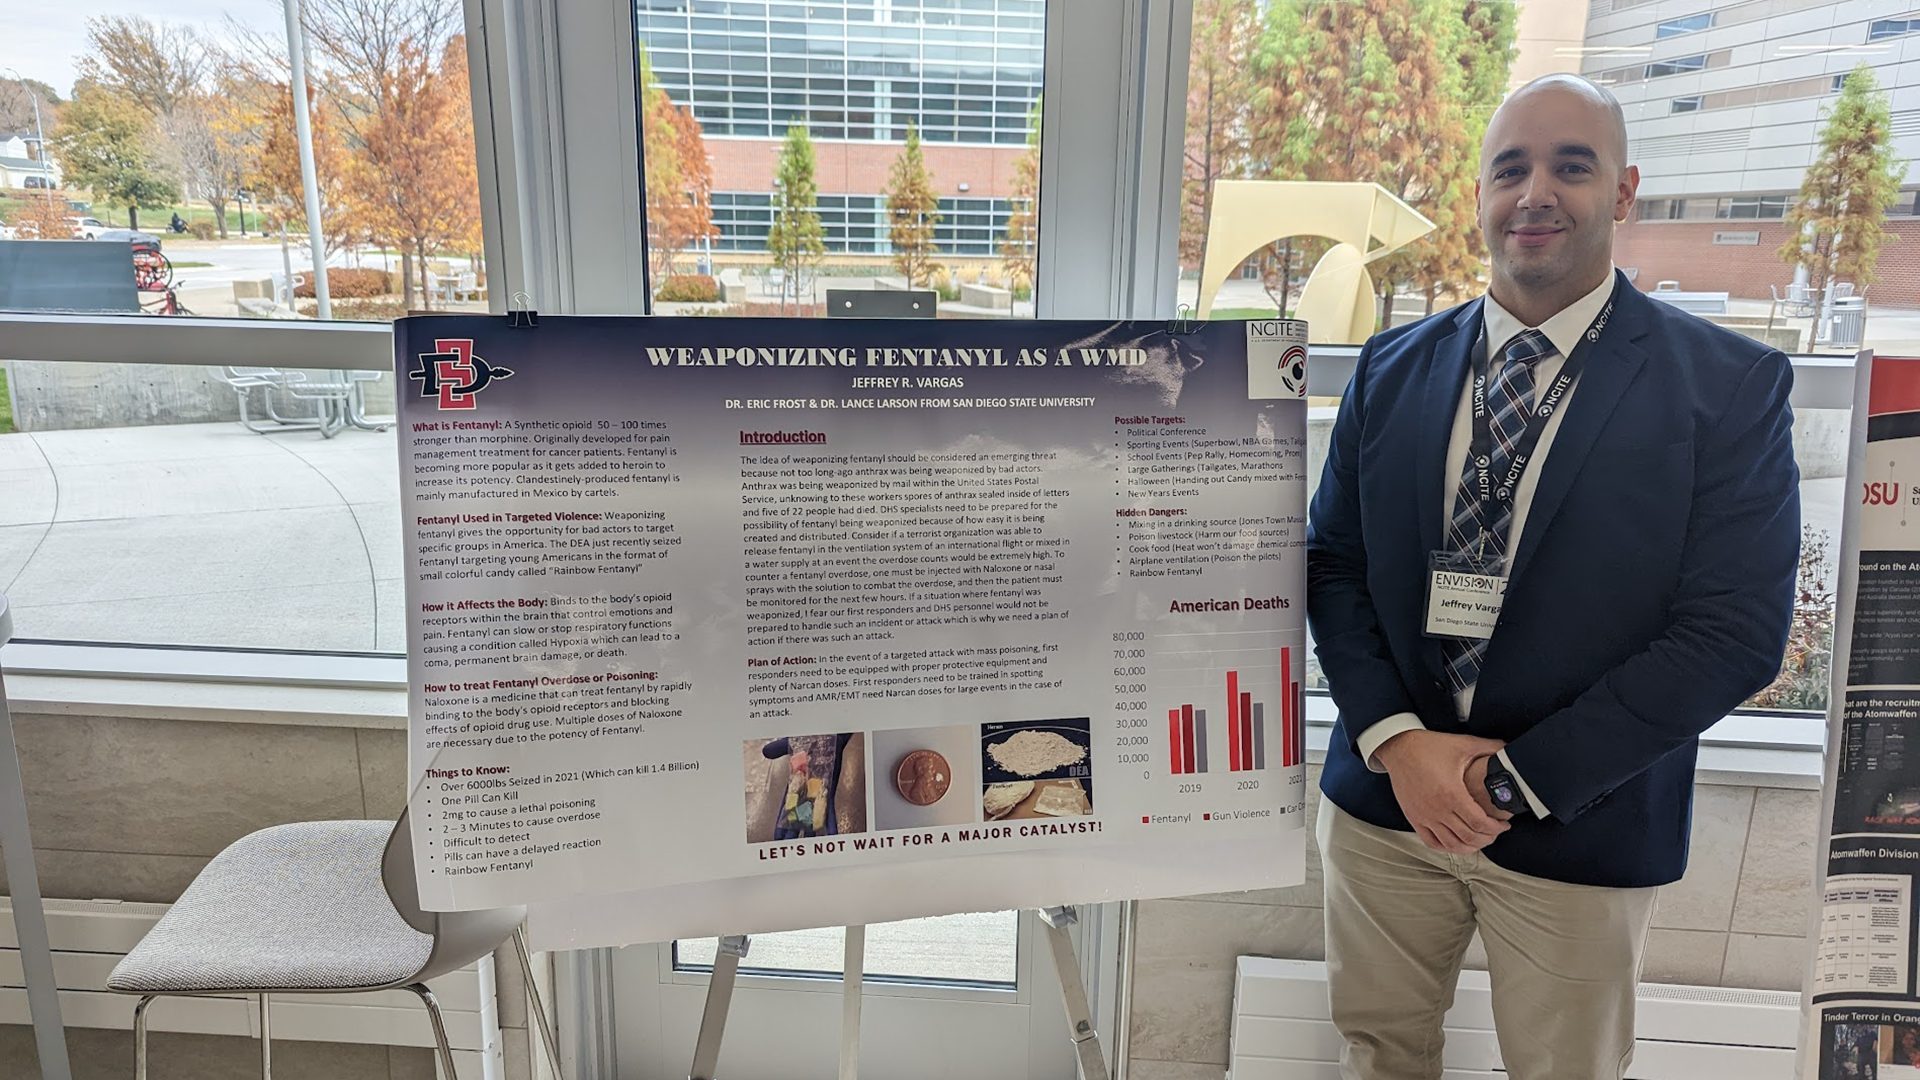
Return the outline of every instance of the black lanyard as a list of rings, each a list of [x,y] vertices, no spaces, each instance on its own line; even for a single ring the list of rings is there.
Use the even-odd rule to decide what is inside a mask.
[[[1548,421],[1559,408],[1609,322],[1618,290],[1617,281],[1614,293],[1581,338],[1544,394],[1539,394],[1503,475],[1496,477],[1491,474],[1491,452],[1493,441],[1487,399],[1492,342],[1484,349],[1475,349],[1471,395],[1472,435],[1468,457],[1474,469],[1474,484],[1467,494],[1475,498],[1477,507],[1483,509],[1490,501],[1511,517],[1519,482],[1529,464]]]

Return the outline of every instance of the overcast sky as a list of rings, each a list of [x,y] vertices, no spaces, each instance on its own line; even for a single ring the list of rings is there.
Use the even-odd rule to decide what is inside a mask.
[[[12,72],[52,84],[63,99],[70,97],[77,59],[87,49],[86,23],[89,18],[106,15],[137,15],[168,23],[186,25],[222,41],[227,35],[225,15],[230,14],[257,30],[284,36],[283,10],[277,0],[163,0],[159,3],[130,0],[0,0],[0,78],[12,78]]]

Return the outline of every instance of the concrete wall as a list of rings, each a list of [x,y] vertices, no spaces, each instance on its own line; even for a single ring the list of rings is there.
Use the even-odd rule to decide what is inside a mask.
[[[1799,991],[1809,952],[1806,936],[1820,801],[1820,792],[1745,786],[1701,785],[1697,793],[1690,868],[1682,881],[1660,890],[1642,975],[1649,982]],[[1245,954],[1324,960],[1324,931],[1319,854],[1312,838],[1318,798],[1317,788],[1309,797],[1307,881],[1295,888],[1144,902],[1141,906],[1135,950],[1131,1051],[1134,1080],[1220,1080],[1227,1056],[1235,957]],[[1486,958],[1476,937],[1467,966],[1484,971]],[[1318,767],[1309,772],[1317,787]]]
[[[304,820],[396,818],[405,803],[406,735],[400,730],[15,714],[14,718],[42,892],[52,898],[173,902],[212,857],[240,836],[271,825]],[[274,1040],[275,1076],[333,1080],[429,1080],[435,1073],[430,1051],[420,1048]],[[156,1033],[150,1048],[153,1080],[258,1076],[259,1043],[244,1038]],[[518,963],[509,947],[496,954],[497,991],[508,1080],[528,1080],[527,1018]],[[69,1036],[76,1080],[124,1080],[132,1075],[132,1032],[71,1028]],[[10,1080],[38,1080],[30,1028],[0,1024],[0,1075]]]
[[[15,429],[24,432],[214,422],[239,419],[237,394],[221,378],[222,368],[172,365],[7,361],[5,367]],[[372,415],[393,415],[394,409],[392,378],[364,385],[366,411]],[[283,394],[277,406],[283,416],[312,416],[315,411],[313,403],[287,399]],[[256,419],[262,416],[264,390],[254,390],[251,408]],[[309,379],[329,379],[334,373],[308,372]]]

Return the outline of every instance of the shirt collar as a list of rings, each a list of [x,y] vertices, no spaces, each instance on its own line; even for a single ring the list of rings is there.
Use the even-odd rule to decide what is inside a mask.
[[[1538,329],[1545,334],[1561,357],[1569,356],[1573,348],[1590,327],[1611,295],[1616,281],[1616,274],[1610,262],[1608,275],[1600,285],[1548,319],[1537,328],[1529,327],[1499,304],[1490,293],[1484,299],[1484,324],[1487,344],[1490,352],[1501,350],[1517,335],[1528,329]]]

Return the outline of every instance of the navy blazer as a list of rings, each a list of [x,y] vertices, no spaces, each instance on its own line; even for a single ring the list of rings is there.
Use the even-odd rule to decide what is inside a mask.
[[[1791,367],[1783,353],[1644,296],[1620,277],[1612,323],[1594,346],[1546,457],[1512,564],[1504,606],[1488,646],[1469,718],[1458,721],[1437,641],[1423,634],[1428,553],[1442,548],[1443,494],[1459,482],[1442,474],[1456,412],[1483,324],[1481,300],[1374,336],[1364,347],[1337,417],[1308,532],[1308,612],[1320,662],[1339,713],[1320,786],[1340,809],[1380,827],[1408,830],[1386,775],[1371,772],[1358,755],[1356,736],[1391,713],[1412,712],[1430,729],[1504,740],[1513,766],[1552,814],[1546,821],[1524,817],[1485,850],[1495,863],[1520,873],[1571,883],[1619,887],[1655,886],[1679,879],[1686,865],[1698,735],[1777,677],[1793,604],[1799,540],[1798,474],[1792,451]]]

